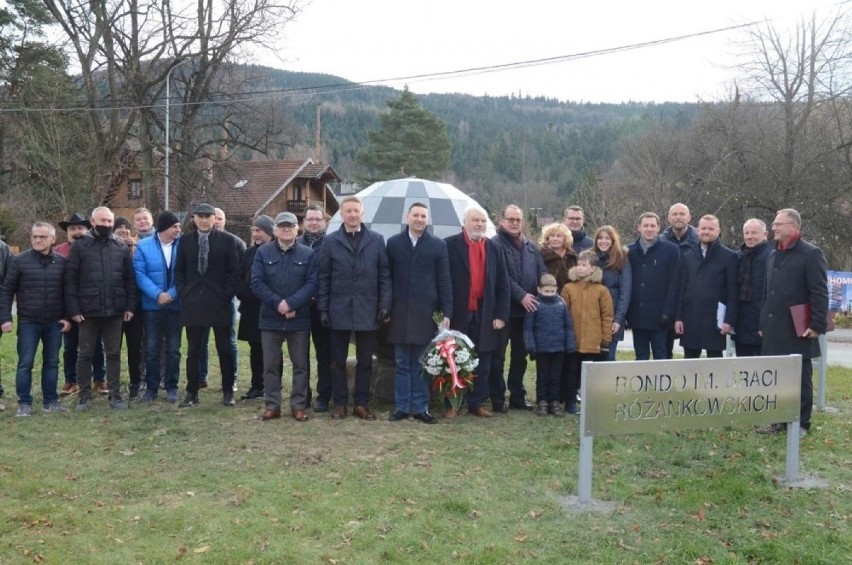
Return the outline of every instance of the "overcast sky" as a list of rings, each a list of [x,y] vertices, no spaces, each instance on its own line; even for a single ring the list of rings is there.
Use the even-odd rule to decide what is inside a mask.
[[[735,73],[737,45],[743,38],[743,30],[730,31],[622,52],[471,76],[435,79],[387,80],[396,78],[477,68],[585,53],[699,33],[769,18],[777,28],[787,28],[816,9],[818,17],[832,15],[843,2],[836,0],[715,0],[707,3],[684,0],[599,0],[588,2],[561,0],[311,0],[283,32],[279,58],[263,57],[261,63],[289,70],[333,74],[355,82],[374,81],[399,88],[407,83],[413,92],[461,92],[476,95],[542,95],[566,100],[595,102],[716,100],[722,98]]]

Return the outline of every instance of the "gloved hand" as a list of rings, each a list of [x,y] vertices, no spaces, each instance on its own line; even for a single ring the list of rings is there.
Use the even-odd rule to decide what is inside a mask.
[[[387,310],[383,309],[379,309],[377,315],[376,320],[379,324],[383,324],[387,320],[389,316],[389,312]]]
[[[668,316],[664,314],[663,313],[660,317],[660,327],[663,329],[669,329],[672,325],[672,319]]]
[[[320,321],[321,325],[325,328],[330,328],[330,320],[328,312],[320,312]]]

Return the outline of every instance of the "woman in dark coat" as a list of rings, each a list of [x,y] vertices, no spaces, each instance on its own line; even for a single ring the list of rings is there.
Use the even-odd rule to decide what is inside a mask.
[[[595,232],[593,250],[598,254],[599,265],[603,272],[603,283],[609,291],[612,298],[614,312],[612,328],[612,341],[607,352],[602,354],[602,360],[609,361],[615,361],[617,343],[624,339],[624,326],[631,295],[632,275],[631,267],[627,257],[627,250],[622,246],[618,232],[612,225],[602,226]]]
[[[557,279],[558,294],[562,290],[563,286],[569,282],[569,270],[576,265],[577,256],[573,249],[573,238],[570,230],[563,223],[553,223],[544,227],[539,241],[539,245],[543,260],[549,273]]]

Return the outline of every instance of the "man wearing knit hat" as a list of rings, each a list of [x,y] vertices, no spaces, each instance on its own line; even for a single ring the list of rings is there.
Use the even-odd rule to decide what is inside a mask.
[[[145,328],[146,376],[146,392],[139,402],[148,403],[156,400],[160,382],[164,379],[168,402],[177,402],[180,365],[181,326],[180,321],[180,310],[175,281],[176,256],[181,232],[181,225],[177,215],[165,210],[158,216],[154,235],[139,241],[134,258],[134,268],[141,297]],[[165,352],[165,375],[161,375],[161,349]]]
[[[241,400],[252,400],[264,397],[263,354],[261,333],[258,327],[261,303],[251,289],[252,264],[259,247],[273,240],[274,220],[266,215],[261,215],[255,219],[251,228],[251,245],[243,257],[241,266],[243,285],[238,293],[240,318],[237,339],[249,342],[250,354],[251,384],[249,390],[241,396]]]

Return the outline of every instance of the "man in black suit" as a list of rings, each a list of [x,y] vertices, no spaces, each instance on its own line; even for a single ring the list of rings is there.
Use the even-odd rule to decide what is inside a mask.
[[[820,347],[817,338],[827,330],[828,303],[827,276],[827,265],[822,250],[801,238],[801,216],[795,209],[781,209],[772,224],[774,249],[768,257],[766,274],[766,300],[761,311],[759,327],[761,334],[764,355],[802,354],[800,421],[800,434],[804,436],[809,432],[813,400],[812,371],[812,358],[820,356]],[[811,317],[809,326],[801,335],[797,334],[790,310],[791,305],[810,304]],[[779,433],[785,430],[782,424],[775,424],[759,431],[766,433]]]
[[[487,217],[485,210],[477,206],[465,210],[462,233],[446,238],[450,265],[453,307],[450,322],[450,328],[466,333],[474,343],[479,360],[476,379],[472,390],[467,395],[469,413],[481,417],[491,417],[492,413],[482,406],[489,395],[489,381],[492,357],[498,346],[498,331],[505,327],[510,312],[510,292],[508,272],[503,254],[493,241],[486,237]],[[448,418],[454,418],[459,414],[451,407],[444,415]]]
[[[201,349],[209,328],[213,328],[222,378],[223,406],[234,406],[233,392],[234,360],[230,345],[230,329],[232,322],[232,309],[231,302],[242,282],[240,263],[241,250],[236,238],[214,229],[214,209],[210,204],[202,203],[193,210],[193,221],[197,230],[181,237],[176,260],[175,281],[181,307],[180,312],[181,323],[186,329],[188,348],[186,368],[187,374],[187,395],[179,407],[191,407],[198,403],[198,398]]]

